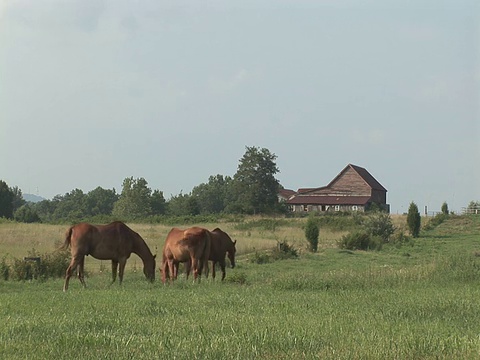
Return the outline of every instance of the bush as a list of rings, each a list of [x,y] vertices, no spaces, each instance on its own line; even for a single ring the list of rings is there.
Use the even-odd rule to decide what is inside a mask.
[[[298,257],[298,253],[296,249],[285,241],[281,242],[277,242],[277,247],[275,249],[272,253],[272,258],[275,260],[287,259],[292,258],[296,258]]]
[[[381,238],[385,243],[389,241],[390,237],[395,231],[395,227],[392,222],[391,218],[389,214],[384,212],[376,212],[367,218],[364,223],[365,228],[367,233],[373,237],[377,236]]]
[[[4,256],[1,261],[0,264],[0,278],[6,281],[9,280],[10,273],[10,269],[7,263],[6,262],[6,256]]]
[[[225,278],[226,282],[239,284],[241,285],[246,284],[247,280],[246,274],[242,272],[236,272]]]
[[[68,266],[70,259],[69,253],[67,250],[63,251],[56,251],[52,253],[40,255],[33,249],[28,253],[28,258],[33,259],[38,257],[39,261],[23,259],[15,259],[12,267],[8,275],[14,279],[19,281],[39,279],[55,278],[64,277],[66,269]],[[0,273],[2,268],[0,263]]]
[[[251,263],[262,264],[268,263],[271,262],[271,257],[267,254],[268,253],[255,251],[254,255],[253,256],[250,260]]]
[[[305,229],[305,236],[309,244],[309,250],[313,252],[317,252],[318,247],[319,229],[317,224],[314,218],[313,217],[309,217]]]
[[[409,208],[407,216],[407,225],[411,234],[414,238],[418,237],[420,232],[421,220],[420,213],[419,213],[417,205],[413,202],[411,202]]]
[[[379,236],[372,236],[365,231],[357,231],[343,236],[337,243],[338,247],[342,249],[355,250],[381,250],[383,241]]]

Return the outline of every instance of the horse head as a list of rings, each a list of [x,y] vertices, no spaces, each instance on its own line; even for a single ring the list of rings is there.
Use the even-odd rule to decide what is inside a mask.
[[[236,240],[232,242],[231,241],[231,245],[227,251],[227,254],[231,264],[231,268],[234,268],[235,266],[235,259],[236,249],[235,244],[236,246]]]
[[[144,264],[144,268],[143,270],[144,274],[148,280],[152,282],[155,280],[156,260],[155,261],[156,255],[153,255],[151,261],[146,261]]]

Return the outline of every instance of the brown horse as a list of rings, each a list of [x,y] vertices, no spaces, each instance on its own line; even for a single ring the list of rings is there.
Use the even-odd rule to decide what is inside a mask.
[[[155,257],[141,236],[123,223],[118,221],[105,225],[93,225],[86,223],[80,223],[69,228],[66,234],[65,242],[62,248],[65,249],[70,246],[72,259],[66,271],[65,281],[63,290],[67,292],[70,276],[78,265],[78,277],[83,286],[86,287],[84,276],[84,259],[86,255],[90,255],[99,260],[112,260],[112,284],[116,279],[117,269],[119,265],[118,275],[120,284],[122,283],[126,262],[132,253],[136,254],[142,259],[144,266],[143,272],[149,281],[154,281],[155,277]]]
[[[227,253],[231,265],[231,269],[235,267],[236,240],[233,242],[229,235],[220,229],[216,227],[211,233],[212,242],[210,254],[209,259],[212,263],[212,278],[215,279],[215,266],[217,262],[219,263],[221,268],[222,274],[222,282],[225,278],[226,275],[225,266],[226,268],[225,257]]]
[[[227,254],[231,264],[231,268],[235,268],[236,240],[232,241],[229,235],[225,232],[218,228],[216,228],[210,232],[211,236],[211,246],[209,258],[212,264],[212,278],[215,279],[215,266],[217,262],[219,263],[221,268],[222,274],[222,281],[225,279],[226,273],[225,269],[226,267],[225,257]],[[188,279],[190,271],[190,264],[188,261],[185,265],[186,269],[186,275]],[[206,277],[208,277],[208,266],[206,269]],[[178,272],[178,264],[176,269]]]
[[[194,281],[198,279],[200,281],[203,267],[207,265],[209,253],[210,253],[211,240],[210,231],[199,227],[193,227],[185,230],[176,228],[172,228],[165,241],[162,258],[162,282],[166,282],[167,276],[172,281],[177,278],[178,272],[178,266],[180,262],[189,263],[193,269]]]

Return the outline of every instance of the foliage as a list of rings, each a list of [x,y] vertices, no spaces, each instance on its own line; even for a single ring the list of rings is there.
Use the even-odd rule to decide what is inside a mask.
[[[6,262],[6,256],[3,256],[3,257],[0,263],[0,279],[5,280],[5,281],[9,280],[10,274],[10,269],[7,263]]]
[[[228,203],[226,210],[228,212],[237,212],[249,214],[272,213],[278,208],[278,201],[279,181],[274,177],[279,170],[275,162],[277,156],[265,148],[250,147],[246,146],[246,151],[239,164],[228,193],[227,199]]]
[[[200,208],[197,199],[193,197],[189,194],[183,194],[182,192],[176,196],[172,196],[170,200],[169,199],[167,214],[170,216],[180,216],[184,215],[191,216],[200,215]]]
[[[396,230],[391,218],[389,214],[384,212],[377,212],[370,215],[365,219],[364,224],[365,229],[368,234],[373,237],[380,237],[385,243],[389,241],[390,237]]]
[[[419,211],[417,205],[413,202],[411,202],[409,208],[407,215],[407,225],[411,235],[415,238],[419,236],[421,224],[421,219]]]
[[[311,216],[310,216],[307,221],[305,229],[305,236],[309,244],[309,249],[313,252],[317,252],[318,246],[319,233],[319,229],[315,218]]]
[[[143,178],[134,179],[132,176],[123,180],[122,192],[118,200],[114,205],[112,214],[117,218],[129,220],[141,219],[147,217],[152,214],[151,197],[152,190],[146,185],[148,185],[147,181]]]
[[[448,204],[445,202],[444,202],[441,207],[441,210],[442,214],[447,215],[449,214]]]
[[[235,225],[235,229],[245,231],[255,229],[262,229],[262,230],[275,232],[277,228],[283,226],[285,226],[289,223],[285,219],[273,218],[262,218],[264,219],[259,219],[237,222],[239,223]]]
[[[27,258],[23,259],[13,258],[13,264],[10,269],[4,260],[0,266],[0,270],[5,271],[12,279],[20,281],[41,279],[42,280],[50,278],[63,278],[65,275],[65,271],[70,261],[70,253],[66,250],[60,250],[50,253],[40,254],[33,248],[29,253]],[[7,268],[2,268],[3,265]]]
[[[25,204],[15,211],[14,216],[14,220],[19,222],[30,223],[41,222],[40,218],[35,210],[29,204]]]
[[[243,285],[247,284],[247,275],[243,272],[237,272],[233,273],[224,279],[229,283],[233,283],[236,284]]]
[[[381,250],[383,241],[379,236],[373,236],[365,231],[355,231],[343,236],[337,243],[338,247],[342,249],[355,250]]]
[[[8,219],[13,219],[15,194],[12,189],[8,186],[6,182],[0,179],[0,217],[4,217]]]
[[[277,246],[276,247],[272,252],[272,259],[277,260],[296,258],[298,257],[298,252],[293,246],[289,244],[285,241],[280,241],[282,242],[277,242]]]
[[[223,176],[218,174],[215,176],[210,176],[207,184],[203,183],[193,188],[191,196],[196,199],[199,206],[199,210],[201,214],[220,213],[224,211],[226,206],[226,200],[230,185],[232,181],[232,178],[228,176]]]
[[[260,264],[264,264],[268,263],[272,261],[271,257],[264,251],[255,251],[251,257],[250,256],[249,260],[251,263]]]

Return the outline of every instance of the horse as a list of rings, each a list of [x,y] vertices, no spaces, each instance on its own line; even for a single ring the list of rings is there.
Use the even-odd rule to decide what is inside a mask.
[[[215,228],[211,233],[211,237],[212,241],[210,254],[209,259],[212,264],[212,278],[215,279],[215,266],[217,262],[219,263],[221,268],[222,274],[222,282],[225,278],[226,274],[225,267],[226,269],[225,257],[227,253],[230,263],[232,270],[235,266],[236,240],[233,242],[229,235],[223,231],[219,228]],[[208,271],[207,276],[208,278]]]
[[[193,269],[194,281],[200,281],[203,267],[207,266],[211,243],[211,237],[210,232],[206,229],[198,227],[192,227],[185,230],[174,228],[171,229],[167,236],[163,250],[162,257],[162,280],[164,284],[169,277],[171,282],[176,279],[178,274],[178,267],[180,262],[189,263]]]
[[[115,281],[118,267],[119,284],[121,284],[123,280],[124,271],[127,260],[133,252],[140,257],[144,266],[143,271],[147,279],[153,282],[155,278],[156,256],[152,254],[149,248],[141,236],[122,222],[117,221],[106,225],[94,225],[87,223],[79,223],[69,228],[66,233],[64,245],[59,249],[65,249],[70,247],[71,253],[71,260],[66,272],[63,291],[67,291],[70,278],[74,270],[78,265],[78,278],[85,289],[86,285],[84,275],[84,262],[85,256],[90,255],[95,258],[101,260],[112,260],[112,285]]]
[[[227,233],[223,231],[219,228],[215,228],[214,230],[210,232],[211,238],[211,245],[210,254],[208,259],[212,264],[212,277],[214,280],[216,275],[215,270],[215,266],[217,262],[219,263],[221,268],[222,274],[222,281],[225,279],[226,273],[225,269],[226,267],[225,257],[227,254],[231,264],[231,268],[235,268],[236,240],[234,242]],[[190,263],[187,262],[185,266],[186,266],[186,275],[188,279],[190,271]],[[206,277],[208,277],[208,266],[206,269]],[[178,271],[178,263],[175,270]]]

